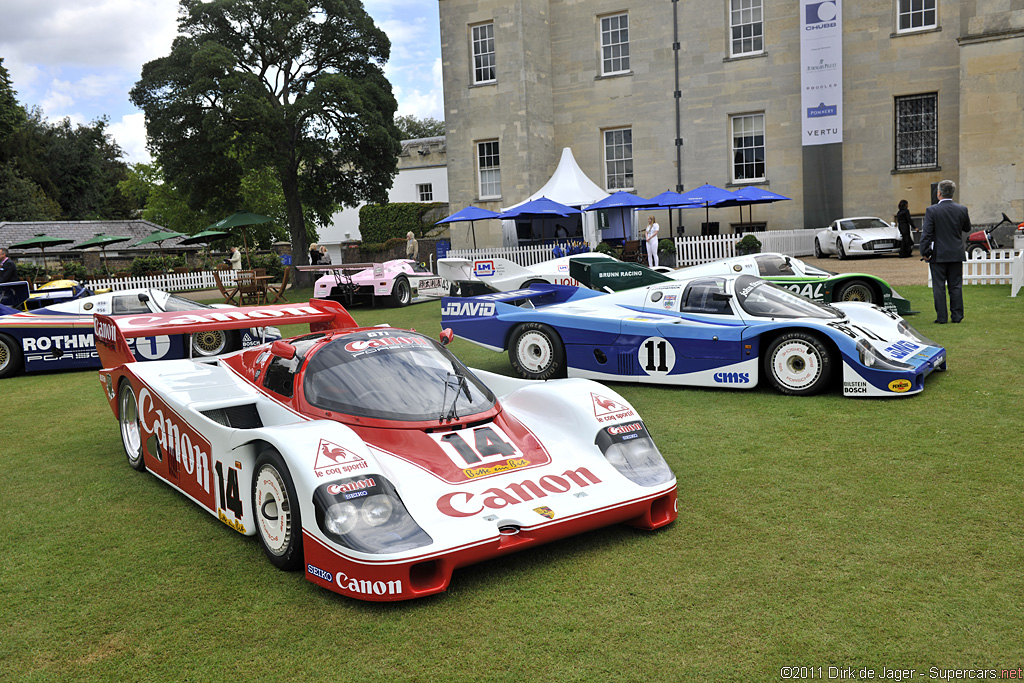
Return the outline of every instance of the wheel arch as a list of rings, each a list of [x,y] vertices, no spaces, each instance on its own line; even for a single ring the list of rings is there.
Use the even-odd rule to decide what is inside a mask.
[[[770,330],[758,335],[758,362],[763,361],[764,350],[771,345],[774,340],[785,334],[793,332],[799,332],[812,335],[824,345],[832,357],[837,363],[842,362],[843,357],[838,345],[829,335],[814,327],[801,325],[788,325]]]

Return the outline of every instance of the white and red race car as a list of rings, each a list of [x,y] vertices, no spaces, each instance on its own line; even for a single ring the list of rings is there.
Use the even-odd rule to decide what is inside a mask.
[[[531,266],[522,266],[508,259],[497,257],[478,259],[451,257],[440,258],[437,263],[439,276],[452,284],[452,295],[460,294],[464,296],[484,294],[490,292],[502,292],[528,288],[532,284],[556,284],[572,286],[584,286],[570,275],[570,261],[582,257],[589,261],[602,260],[617,262],[613,257],[595,252],[551,259]]]
[[[380,263],[345,264],[313,266],[298,266],[300,270],[326,272],[314,283],[314,298],[327,299],[350,305],[361,300],[375,304],[379,300],[396,307],[402,307],[408,304],[437,299],[449,293],[449,284],[440,276],[433,273],[422,264],[408,259],[398,259]]]
[[[676,480],[635,410],[617,393],[590,380],[574,379],[537,383],[466,369],[443,345],[418,333],[384,327],[359,327],[339,303],[313,299],[307,304],[95,318],[95,335],[102,363],[100,382],[117,420],[129,465],[165,481],[240,534],[257,535],[269,560],[281,570],[303,569],[307,580],[352,598],[376,601],[406,600],[445,591],[456,568],[618,522],[653,530],[676,519]],[[309,322],[311,333],[214,359],[135,362],[127,337],[248,327]]]

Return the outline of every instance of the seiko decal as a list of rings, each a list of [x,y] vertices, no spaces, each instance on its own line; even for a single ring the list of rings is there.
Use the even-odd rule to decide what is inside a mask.
[[[332,573],[315,566],[311,564],[307,564],[307,572],[311,575],[330,583],[333,583],[334,578]]]

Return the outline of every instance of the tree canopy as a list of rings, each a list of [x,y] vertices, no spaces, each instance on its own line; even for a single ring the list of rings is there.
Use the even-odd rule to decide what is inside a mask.
[[[441,136],[445,135],[445,122],[429,117],[419,119],[411,115],[402,116],[396,117],[395,123],[399,130],[402,140],[407,140]]]
[[[356,0],[181,0],[182,16],[170,54],[146,64],[130,96],[145,113],[150,145],[163,168],[165,179],[186,194],[191,208],[222,216],[237,210],[256,210],[242,204],[245,181],[257,182],[268,169],[280,186],[294,254],[301,260],[308,257],[307,215],[325,225],[339,205],[353,206],[362,201],[384,203],[395,173],[400,137],[393,120],[397,104],[382,69],[390,54],[390,42]]]

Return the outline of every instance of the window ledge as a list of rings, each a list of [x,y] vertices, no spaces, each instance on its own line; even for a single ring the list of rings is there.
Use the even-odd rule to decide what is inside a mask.
[[[940,164],[933,166],[923,167],[908,169],[891,169],[891,175],[892,175],[927,172],[935,172],[943,170]]]
[[[495,81],[491,81],[479,83],[472,83],[467,86],[471,89],[489,87],[497,85],[497,80],[493,80]]]
[[[941,32],[941,26],[936,26],[932,27],[924,27],[916,29],[910,29],[903,31],[894,32],[890,34],[890,38],[898,38],[936,32]]]
[[[610,74],[602,74],[595,76],[594,81],[604,80],[625,77],[630,77],[634,75],[632,71],[626,71]]]
[[[768,51],[761,51],[763,52],[735,56],[731,56],[723,58],[723,63],[743,61],[768,57]]]

